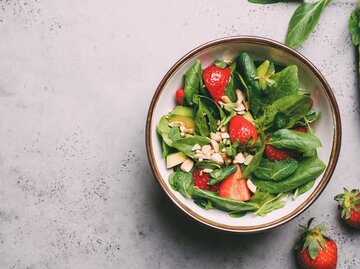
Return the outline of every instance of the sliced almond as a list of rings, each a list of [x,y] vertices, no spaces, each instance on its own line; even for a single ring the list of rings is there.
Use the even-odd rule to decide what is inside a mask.
[[[197,153],[196,155],[195,153],[195,158],[201,159],[205,159],[209,160],[210,159],[210,155],[206,155],[202,153]]]
[[[222,157],[219,153],[214,153],[211,157],[210,159],[220,164],[223,164],[224,162],[224,161]]]
[[[252,193],[255,193],[257,188],[252,182],[249,178],[247,181],[247,185],[249,189]]]
[[[246,111],[244,110],[246,109],[243,103],[240,104],[233,109],[238,112],[242,111]]]
[[[246,114],[246,112],[244,111],[240,111],[236,113],[239,115],[241,115],[241,116]]]
[[[221,137],[222,139],[226,139],[230,138],[229,134],[225,132],[221,134]]]
[[[191,171],[192,167],[193,169],[194,163],[191,159],[188,159],[184,161],[180,167],[182,171],[187,172]]]
[[[202,153],[206,155],[211,151],[211,146],[209,145],[204,145],[202,148]]]
[[[198,144],[195,144],[192,148],[191,150],[194,151],[200,150],[201,148],[202,147]]]
[[[211,132],[210,134],[210,138],[215,141],[220,142],[221,140],[221,136],[219,134]]]
[[[234,164],[238,164],[237,163],[241,164],[245,162],[245,158],[243,154],[244,153],[239,152],[241,153],[238,153],[235,157],[233,161]]]
[[[250,155],[246,156],[244,163],[246,165],[248,165],[251,161],[253,159],[253,155]]]
[[[240,104],[245,100],[245,97],[242,91],[238,89],[236,91],[237,98],[237,102],[235,103]]]
[[[214,152],[219,152],[219,145],[217,141],[213,140],[210,141],[212,147],[214,150]]]
[[[204,174],[205,173],[209,173],[208,174],[212,172],[213,170],[214,169],[205,168],[207,169],[203,169]]]
[[[225,104],[228,103],[232,102],[231,101],[228,96],[222,96],[221,99]]]

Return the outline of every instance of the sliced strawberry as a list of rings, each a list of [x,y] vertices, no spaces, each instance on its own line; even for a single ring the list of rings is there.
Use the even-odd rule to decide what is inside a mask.
[[[176,99],[179,105],[182,106],[183,106],[183,99],[185,95],[184,89],[181,88],[177,90],[176,93]]]
[[[205,85],[213,99],[217,102],[221,100],[221,97],[225,95],[225,88],[227,85],[229,81],[231,73],[231,70],[228,68],[221,69],[214,65],[212,65],[203,70],[203,74],[202,74]]]
[[[250,200],[251,198],[251,193],[247,185],[246,180],[247,179],[241,179],[242,175],[242,173],[241,169],[239,165],[237,165],[238,167],[237,171],[221,182],[219,191],[219,195],[223,197],[237,200],[246,201]]]
[[[218,183],[212,186],[210,184],[209,186],[210,176],[208,173],[205,173],[199,169],[195,169],[193,172],[193,174],[194,186],[199,188],[199,189],[212,191],[213,192],[217,192],[219,191],[220,183]]]
[[[257,131],[254,125],[249,121],[243,117],[241,116],[233,116],[229,124],[229,133],[231,142],[233,143],[238,140],[240,143],[244,144],[252,138],[252,142],[255,143],[258,137]]]

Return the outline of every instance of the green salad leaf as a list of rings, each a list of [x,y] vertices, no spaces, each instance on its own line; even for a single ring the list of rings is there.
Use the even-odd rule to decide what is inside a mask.
[[[237,65],[236,69],[246,86],[247,95],[249,103],[250,110],[252,111],[252,115],[256,118],[260,114],[261,102],[261,91],[259,81],[254,78],[257,77],[257,70],[255,65],[249,54],[245,52],[241,52],[236,60]]]
[[[169,126],[169,122],[166,116],[162,116],[158,124],[156,129],[157,133],[161,136],[163,140],[167,145],[171,147],[173,142],[169,137],[168,135],[171,130],[171,127]]]
[[[202,69],[200,60],[196,60],[194,64],[187,70],[184,76],[184,85],[185,97],[187,104],[192,105],[194,101],[194,96],[198,95],[199,93],[200,87],[202,80]]]
[[[251,180],[254,184],[258,188],[262,191],[276,194],[281,193],[285,193],[294,190],[299,187],[315,179],[322,174],[326,167],[326,165],[317,157],[309,157],[311,158],[306,158],[299,162],[299,166],[295,172],[285,180],[276,182],[272,181],[262,180],[252,176]]]
[[[311,108],[310,97],[305,95],[295,95],[291,96],[286,96],[281,98],[277,100],[273,103],[265,108],[263,115],[259,117],[256,121],[262,128],[264,131],[272,127],[273,127],[275,117],[278,112],[282,112],[286,114],[289,118],[289,123],[283,128],[291,128],[295,123],[306,115]]]
[[[209,126],[206,117],[206,113],[204,112],[203,105],[201,102],[199,102],[198,109],[196,113],[195,120],[195,133],[201,136],[208,137],[210,133]]]
[[[228,165],[230,166],[226,166],[219,169],[213,170],[210,174],[211,179],[210,180],[210,185],[214,185],[220,182],[224,179],[235,173],[237,170],[237,166],[235,165]]]
[[[315,180],[313,180],[301,186],[296,189],[292,198],[292,200],[294,200],[299,196],[304,193],[308,191],[312,188],[315,183]]]
[[[222,197],[217,194],[213,192],[208,191],[199,189],[200,188],[195,187],[192,195],[193,199],[197,199],[201,198],[203,199],[207,199],[211,201],[213,207],[226,211],[238,212],[247,211],[256,211],[258,208],[258,206],[254,204],[249,202],[245,202],[238,200],[230,199]]]
[[[242,178],[246,178],[253,172],[257,169],[261,161],[264,152],[265,146],[261,147],[259,151],[256,153],[251,161],[243,172],[242,174]]]
[[[271,78],[274,82],[274,83],[268,96],[267,97],[271,102],[271,103],[278,99],[283,97],[292,95],[296,95],[298,91],[300,82],[299,81],[298,73],[298,69],[296,65],[290,65],[284,69],[280,72],[274,74]]]
[[[288,196],[285,194],[281,193],[271,199],[263,203],[259,209],[253,213],[254,215],[265,216],[269,213],[277,209],[283,208],[285,206],[287,199]]]
[[[307,152],[312,149],[317,149],[315,148],[321,147],[321,140],[314,135],[310,133],[304,133],[292,130],[285,129],[281,129],[272,134],[271,139],[265,143],[271,145],[275,147],[280,149],[284,148],[287,149],[292,149],[301,152]]]
[[[330,2],[332,0],[322,0],[312,3],[304,3],[299,6],[294,13],[289,23],[288,30],[286,35],[285,44],[293,48],[299,47],[308,37],[314,29],[318,23],[319,19],[325,8]]]
[[[194,187],[192,175],[191,173],[187,173],[180,171],[176,172],[173,172],[169,177],[169,183],[172,188],[176,191],[180,192],[183,196],[187,198],[191,198],[192,192],[193,194]]]
[[[360,3],[359,3],[355,10],[351,13],[351,15],[348,26],[350,33],[352,37],[352,41],[355,46],[358,46],[360,43]]]
[[[187,155],[193,158],[195,156],[195,152],[191,150],[195,144],[200,144],[198,145],[203,146],[209,144],[209,140],[207,138],[198,136],[192,136],[188,137],[182,138],[172,142],[172,147],[176,148],[177,150],[182,152]]]
[[[295,172],[298,167],[298,161],[294,159],[288,159],[276,161],[272,161],[267,159],[262,159],[259,166],[253,173],[257,178],[264,180],[280,181],[285,179]]]

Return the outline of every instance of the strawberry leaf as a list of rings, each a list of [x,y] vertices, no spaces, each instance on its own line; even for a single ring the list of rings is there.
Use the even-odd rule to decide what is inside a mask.
[[[311,238],[310,241],[308,249],[308,252],[312,260],[315,260],[320,251],[320,246],[317,240],[313,238]]]

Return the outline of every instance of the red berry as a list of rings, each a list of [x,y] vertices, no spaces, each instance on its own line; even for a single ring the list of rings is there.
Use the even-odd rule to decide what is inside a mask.
[[[297,128],[292,128],[292,130],[304,133],[307,133],[308,131],[306,127],[295,127]]]
[[[258,137],[257,131],[253,124],[242,116],[235,116],[230,120],[229,127],[229,133],[231,142],[233,143],[238,140],[241,144],[244,144],[251,139],[252,139],[252,143],[255,143]]]
[[[247,185],[246,179],[242,179],[242,173],[241,169],[239,165],[237,165],[238,167],[237,171],[222,181],[220,186],[219,195],[223,197],[237,200],[246,201],[250,200],[251,198],[251,193]]]
[[[342,208],[341,215],[341,216],[344,221],[344,222],[353,227],[356,228],[360,229],[360,191],[356,189],[355,189],[350,192],[346,189],[344,187],[344,193],[339,195],[335,196],[335,200],[338,201],[340,208]]]
[[[177,90],[176,93],[176,99],[179,105],[182,106],[183,106],[183,99],[185,95],[184,89],[181,89],[181,88]]]
[[[298,246],[297,257],[299,264],[302,269],[336,269],[337,261],[337,247],[336,243],[322,233],[325,231],[325,226],[324,224],[317,226],[313,228],[309,228],[313,219],[312,218],[309,222],[307,227],[303,227],[304,231]]]
[[[202,74],[205,85],[213,99],[217,102],[221,100],[221,97],[225,95],[225,88],[227,85],[229,81],[231,73],[231,70],[228,68],[221,69],[214,65],[212,65],[203,70],[203,74]]]
[[[203,171],[199,169],[195,169],[193,172],[193,174],[194,186],[199,188],[199,189],[212,191],[213,192],[218,192],[219,190],[220,184],[218,183],[212,186],[210,184],[209,186],[210,176],[208,173],[204,173]]]

